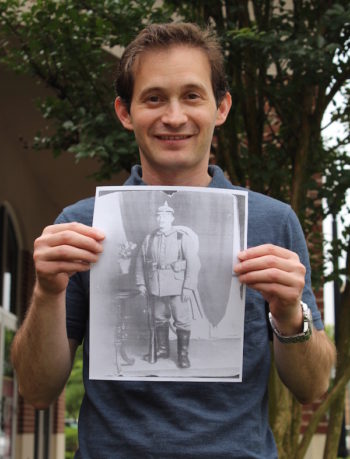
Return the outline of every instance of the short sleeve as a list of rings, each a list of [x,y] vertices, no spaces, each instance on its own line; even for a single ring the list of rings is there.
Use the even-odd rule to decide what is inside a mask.
[[[311,270],[309,256],[307,247],[303,231],[299,221],[294,211],[291,208],[286,221],[286,232],[289,248],[298,254],[301,262],[306,267],[305,284],[302,299],[308,305],[312,312],[313,322],[316,329],[320,330],[324,329],[324,327],[312,288],[311,283]]]

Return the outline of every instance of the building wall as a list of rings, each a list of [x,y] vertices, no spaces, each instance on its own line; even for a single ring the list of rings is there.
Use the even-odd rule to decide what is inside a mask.
[[[97,182],[87,177],[97,170],[97,162],[92,160],[82,160],[77,167],[73,155],[66,153],[55,159],[49,151],[34,151],[30,146],[35,133],[46,128],[35,102],[39,97],[46,96],[50,92],[41,85],[36,84],[32,79],[27,76],[17,75],[5,68],[0,66],[0,99],[1,103],[0,114],[0,202],[9,201],[18,219],[23,236],[25,249],[32,250],[33,240],[40,235],[43,227],[52,223],[63,207],[78,200],[94,195]],[[122,183],[127,174],[114,176],[112,180],[103,182],[97,185],[118,184]]]

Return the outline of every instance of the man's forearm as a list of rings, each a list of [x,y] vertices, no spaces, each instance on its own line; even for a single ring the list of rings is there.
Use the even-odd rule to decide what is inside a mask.
[[[332,366],[335,362],[335,348],[324,331],[318,331],[313,328],[313,332],[309,340],[303,343],[281,343],[275,335],[274,338],[274,350],[276,366],[281,379],[301,403],[309,403],[321,397],[327,390],[329,385],[330,373]]]
[[[269,305],[274,325],[281,335],[286,337],[293,336],[302,332],[304,319],[301,301],[305,286],[306,268],[301,262],[298,254],[285,248],[270,244],[265,244],[260,246],[250,248],[238,254],[239,263],[234,268],[241,282],[258,291]],[[335,361],[335,348],[328,338],[325,332],[314,329],[309,341],[294,343],[282,343],[274,335],[274,346],[276,366],[282,380],[285,384],[302,403],[310,402],[322,396],[328,388],[331,368]]]
[[[37,284],[34,290],[32,302],[27,317],[15,337],[12,349],[12,360],[18,377],[19,391],[26,400],[38,408],[44,408],[57,398],[64,386],[71,370],[73,356],[74,352],[71,353],[69,342],[67,338],[65,314],[65,291],[58,295],[46,295],[41,292]]]
[[[77,343],[67,338],[66,325],[66,306],[65,301],[66,291],[70,277],[77,272],[85,272],[89,270],[92,263],[96,262],[103,249],[104,234],[97,229],[77,222],[61,223],[45,227],[40,237],[35,240],[33,257],[36,271],[36,282],[32,302],[27,316],[15,338],[12,350],[12,359],[18,378],[20,392],[25,399],[38,408],[45,408],[59,395],[67,380],[72,366]]]

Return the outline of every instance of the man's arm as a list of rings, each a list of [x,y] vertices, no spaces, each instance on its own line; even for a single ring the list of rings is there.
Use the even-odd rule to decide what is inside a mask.
[[[193,238],[198,236],[192,231],[188,228],[185,229],[192,232],[193,236],[191,239],[191,236],[185,232],[183,232],[181,240],[181,245],[184,258],[186,260],[186,264],[185,277],[182,297],[183,301],[188,300],[192,295],[192,291],[197,290],[199,272],[201,266],[199,257],[198,252],[198,240]]]
[[[282,335],[289,336],[300,333],[303,328],[303,317],[301,305],[302,294],[305,283],[305,268],[301,263],[297,254],[286,249],[268,244],[245,250],[238,255],[240,262],[235,268],[241,282],[260,292],[268,303],[276,326]],[[314,330],[309,340],[301,343],[281,343],[274,335],[274,346],[276,367],[283,382],[302,403],[308,403],[322,396],[328,389],[331,368],[335,361],[335,350],[334,346],[323,331]]]
[[[149,234],[144,240],[138,252],[136,260],[135,275],[136,281],[136,285],[141,295],[145,296],[147,293],[146,283],[145,278],[144,270],[145,254],[148,246],[149,238]]]
[[[67,338],[66,325],[66,290],[70,276],[77,272],[87,271],[92,263],[96,262],[102,249],[103,234],[96,229],[77,223],[69,223],[48,226],[34,243],[34,261],[37,275],[31,304],[27,315],[14,340],[12,348],[12,361],[18,377],[19,391],[26,400],[37,408],[41,409],[46,407],[57,398],[64,386],[69,376],[78,343]]]

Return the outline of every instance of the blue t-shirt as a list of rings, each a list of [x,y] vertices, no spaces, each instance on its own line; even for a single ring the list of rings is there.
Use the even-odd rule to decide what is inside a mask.
[[[268,400],[267,391],[270,362],[269,333],[264,298],[257,292],[247,287],[244,333],[243,378],[242,383],[212,382],[177,382],[113,381],[89,380],[89,273],[77,273],[71,278],[67,291],[67,329],[68,337],[84,343],[84,367],[83,371],[85,391],[79,418],[79,449],[75,458],[92,459],[131,459],[135,458],[186,459],[225,459],[229,458],[272,459],[277,458],[276,446],[268,422]],[[311,287],[309,258],[304,237],[299,221],[290,206],[255,192],[248,191],[248,247],[269,243],[284,247],[297,253],[307,270],[303,299],[311,308],[315,327],[321,330],[323,326]],[[56,223],[76,221],[92,226],[94,197],[79,202],[63,210]],[[231,184],[218,166],[209,166],[209,174],[213,177],[209,187],[235,189],[242,189]],[[124,185],[144,185],[140,166],[134,166],[130,177]]]

